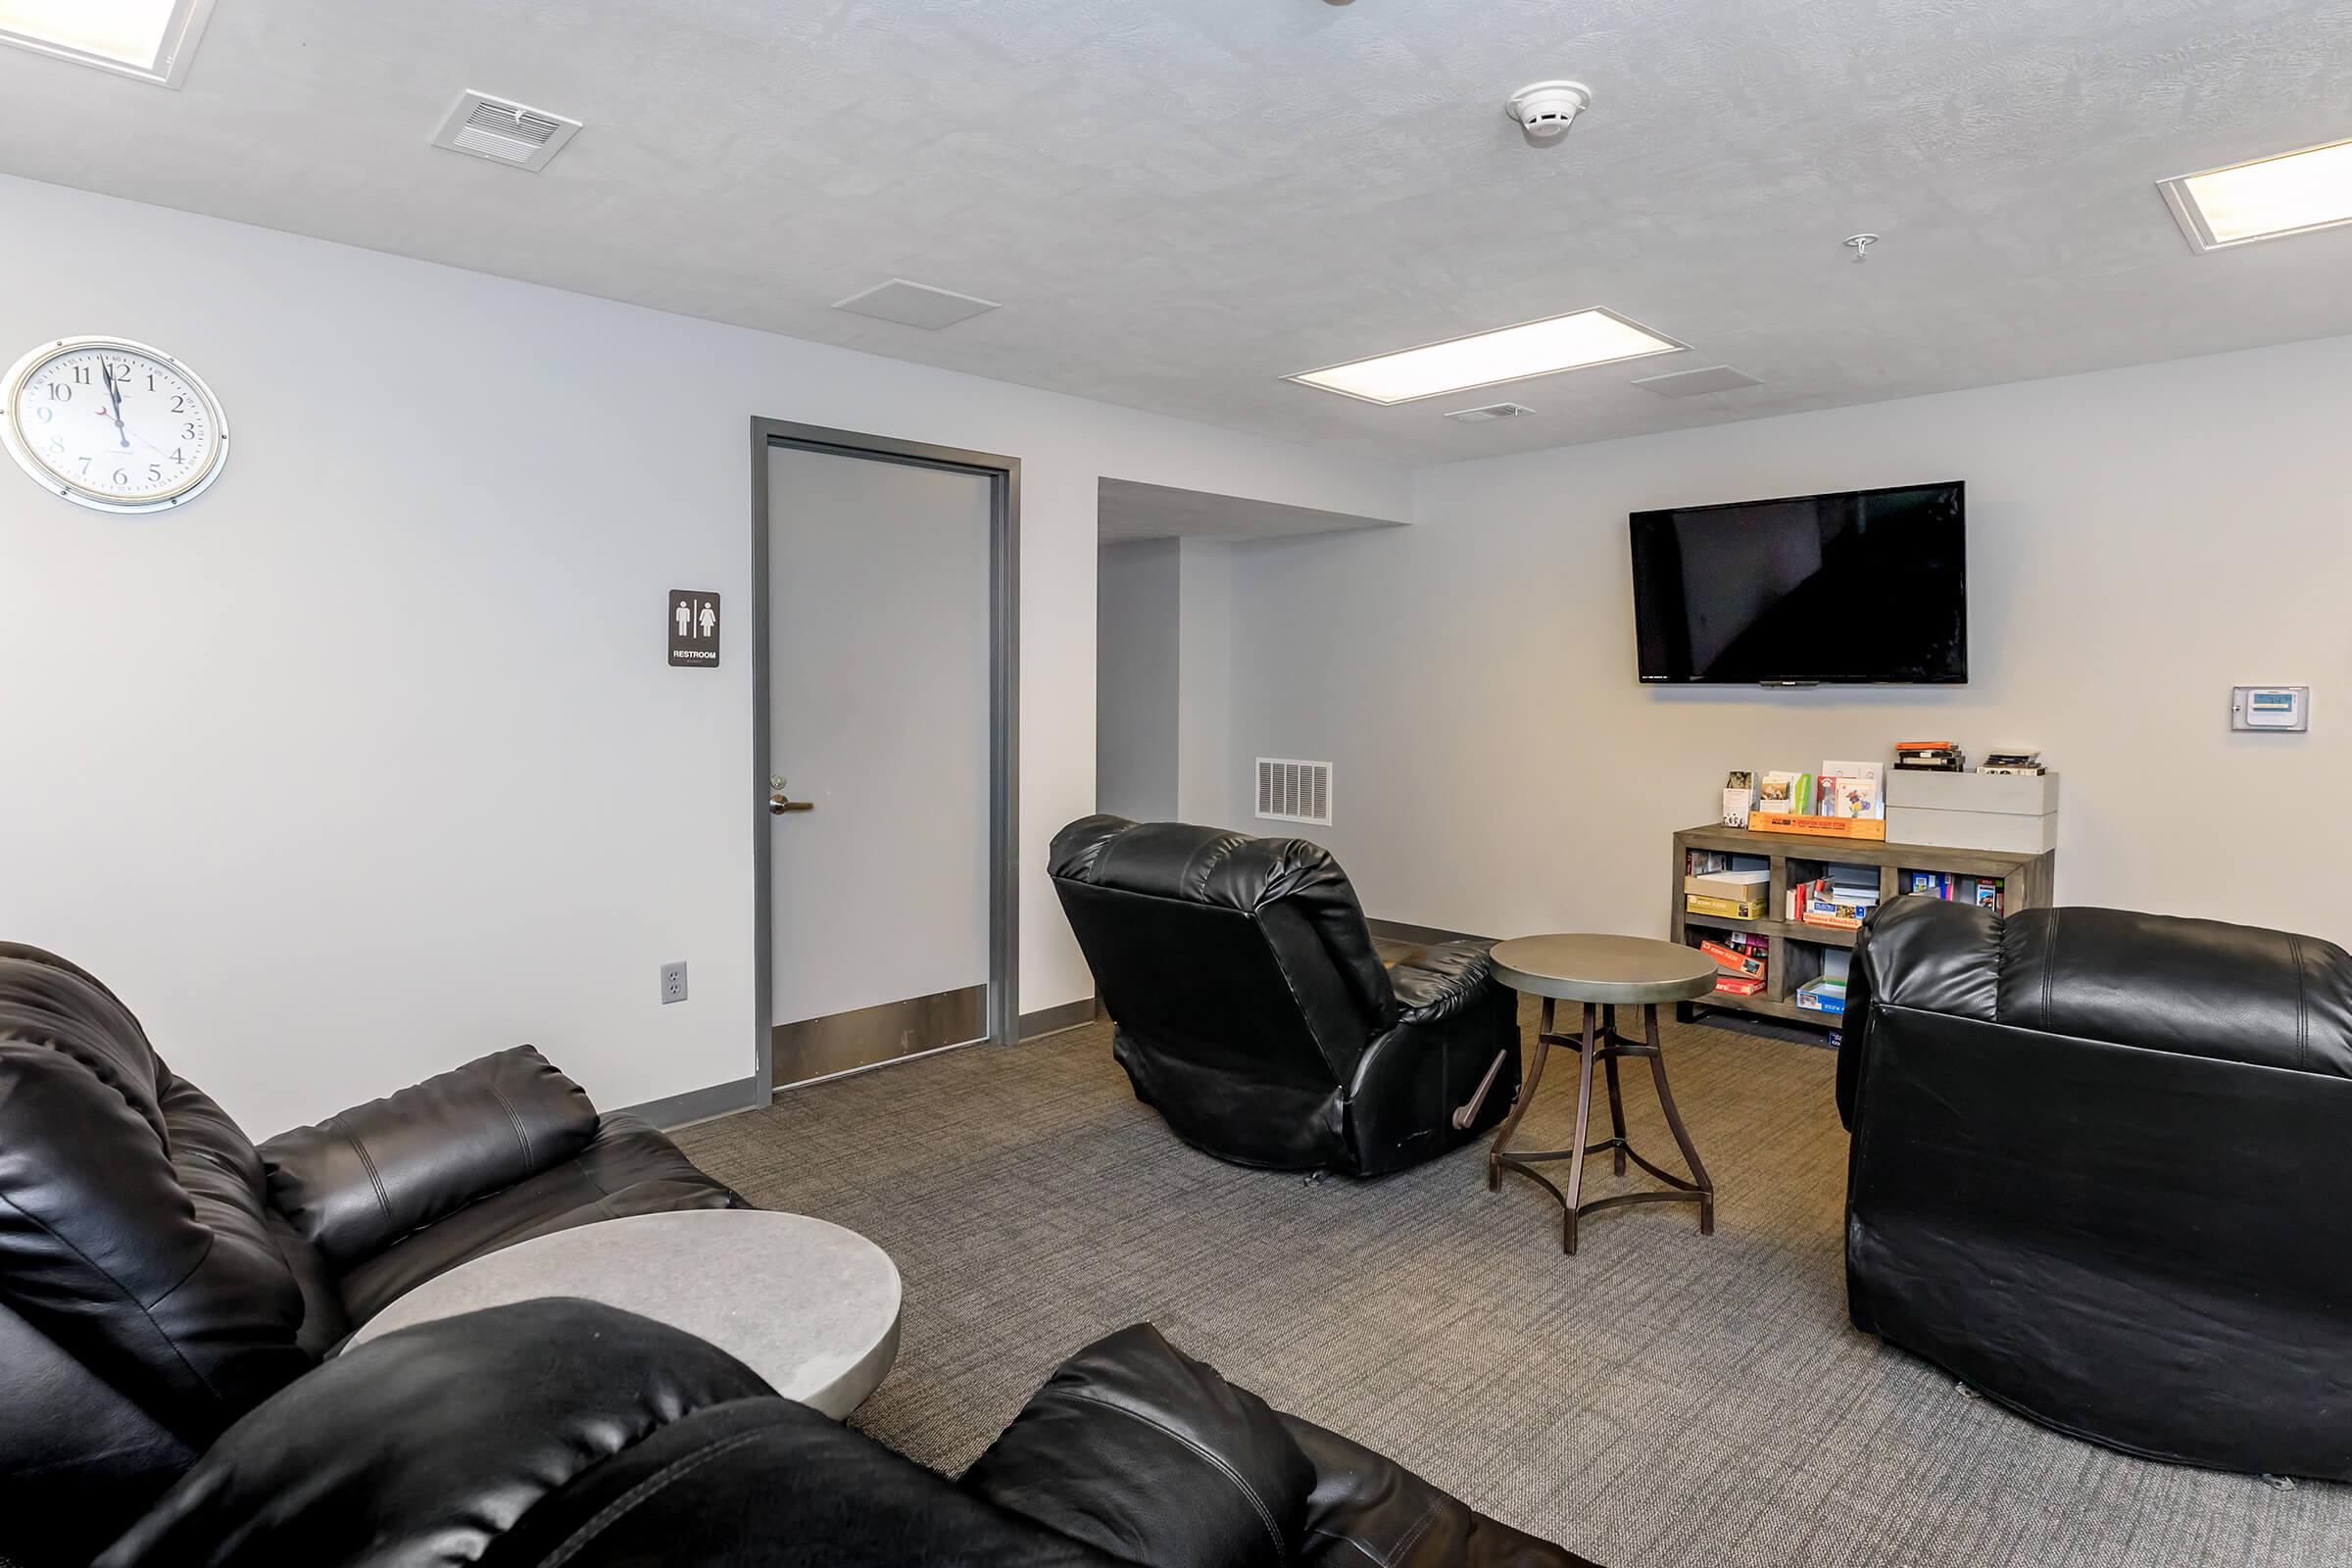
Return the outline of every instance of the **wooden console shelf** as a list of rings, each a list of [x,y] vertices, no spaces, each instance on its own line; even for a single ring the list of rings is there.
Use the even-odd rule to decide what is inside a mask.
[[[1767,988],[1751,997],[1721,993],[1677,1008],[1686,1022],[1710,1007],[1837,1030],[1842,1016],[1805,1010],[1790,1000],[1796,988],[1822,973],[1822,950],[1853,948],[1855,932],[1784,919],[1789,886],[1817,879],[1831,865],[1876,867],[1883,902],[1901,896],[1904,873],[1918,871],[2002,881],[2005,912],[2049,906],[2053,900],[2055,851],[2030,855],[1752,831],[1709,824],[1674,834],[1671,937],[1692,947],[1714,932],[1750,931],[1768,938]],[[1775,917],[1744,920],[1687,911],[1684,879],[1690,850],[1728,852],[1768,861],[1771,874],[1766,907]]]

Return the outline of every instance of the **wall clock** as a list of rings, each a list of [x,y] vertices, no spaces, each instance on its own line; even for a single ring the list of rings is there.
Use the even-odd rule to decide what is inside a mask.
[[[208,385],[187,367],[154,347],[112,337],[82,336],[45,343],[17,362],[0,385],[0,434],[15,462],[44,487],[76,504],[117,514],[159,512],[186,503],[219,477],[230,443],[227,420]]]

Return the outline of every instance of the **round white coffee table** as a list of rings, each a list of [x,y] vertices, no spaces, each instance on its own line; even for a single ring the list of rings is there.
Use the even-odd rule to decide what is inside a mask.
[[[401,1297],[350,1337],[351,1347],[419,1323],[525,1299],[553,1297],[584,1298],[663,1322],[716,1345],[749,1366],[780,1394],[842,1420],[879,1385],[896,1356],[902,1309],[901,1276],[887,1254],[856,1231],[798,1214],[734,1209],[678,1211],[617,1218],[536,1237],[462,1264]]]

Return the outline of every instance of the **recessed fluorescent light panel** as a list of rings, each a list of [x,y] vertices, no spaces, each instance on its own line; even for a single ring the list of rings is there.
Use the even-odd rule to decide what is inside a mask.
[[[1298,382],[1384,406],[1483,386],[1551,374],[1585,367],[1678,351],[1685,347],[1606,310],[1587,310],[1286,377]]]
[[[2202,252],[2352,223],[2352,141],[2345,141],[2161,181],[2159,185],[2193,249]]]
[[[172,87],[180,86],[214,0],[0,0],[0,41],[68,61]]]

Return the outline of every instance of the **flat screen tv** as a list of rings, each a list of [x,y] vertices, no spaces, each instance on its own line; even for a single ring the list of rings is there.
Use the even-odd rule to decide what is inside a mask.
[[[1646,683],[1805,685],[1820,683],[1960,684],[1967,680],[1964,485],[1952,482],[1632,514],[1631,525],[1640,680]]]

